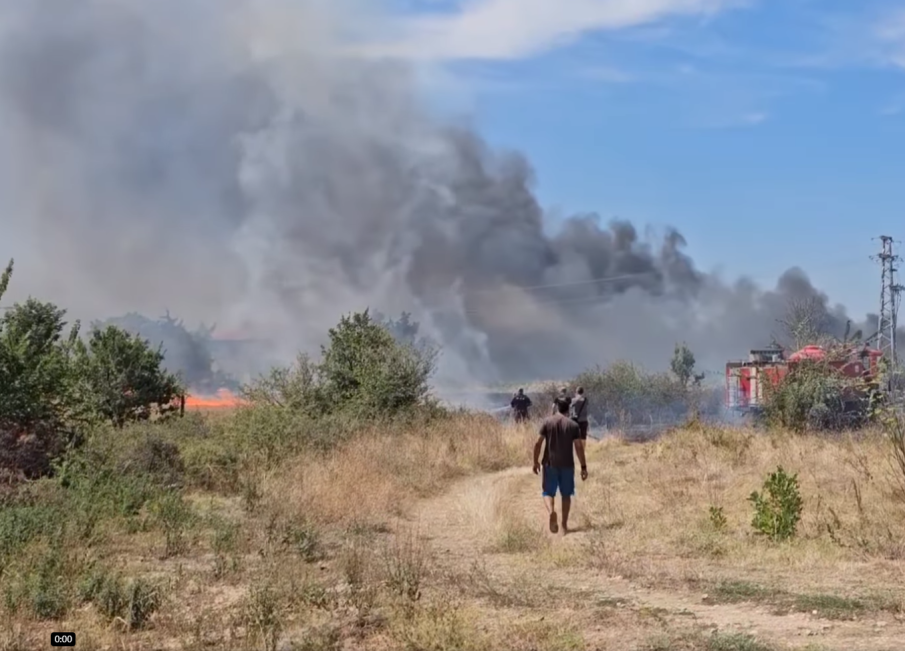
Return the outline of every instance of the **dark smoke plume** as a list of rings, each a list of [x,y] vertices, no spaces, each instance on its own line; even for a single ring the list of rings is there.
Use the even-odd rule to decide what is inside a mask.
[[[627,221],[602,224],[594,214],[572,216],[552,238],[544,234],[545,212],[534,197],[532,166],[520,154],[495,152],[471,129],[436,121],[420,99],[414,72],[404,64],[356,57],[354,44],[382,22],[347,3],[310,0],[78,0],[0,0],[0,204],[5,254],[20,262],[13,291],[58,301],[79,316],[99,318],[135,311],[157,315],[167,308],[186,321],[210,323],[273,343],[272,357],[286,359],[299,348],[314,348],[341,314],[369,306],[391,315],[409,310],[425,335],[444,344],[439,381],[548,378],[573,374],[590,364],[628,358],[656,368],[666,366],[676,340],[686,340],[704,368],[718,369],[727,358],[743,357],[750,347],[767,345],[790,298],[818,297],[840,333],[847,318],[797,270],[789,271],[770,292],[742,279],[731,286],[695,268],[679,231],[649,242]]]

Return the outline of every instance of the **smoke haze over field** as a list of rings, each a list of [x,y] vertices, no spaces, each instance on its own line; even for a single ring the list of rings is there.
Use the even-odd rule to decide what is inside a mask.
[[[433,119],[421,103],[414,73],[406,64],[351,56],[353,38],[377,38],[382,19],[344,2],[260,0],[80,0],[0,0],[0,220],[22,249],[0,251],[20,263],[10,294],[55,300],[79,316],[104,317],[135,310],[156,316],[166,309],[189,322],[203,321],[274,341],[277,358],[317,345],[342,313],[370,306],[391,315],[408,309],[443,347],[440,380],[486,381],[570,375],[592,363],[627,358],[658,368],[667,363],[676,340],[686,340],[704,367],[714,368],[768,342],[789,299],[822,295],[798,269],[787,272],[773,291],[764,292],[745,280],[730,285],[697,269],[678,230],[647,242],[630,222],[601,223],[593,214],[573,216],[552,238],[544,235],[544,211],[533,196],[531,163],[516,153],[490,151],[477,132]],[[839,334],[845,328],[845,310],[827,306]]]

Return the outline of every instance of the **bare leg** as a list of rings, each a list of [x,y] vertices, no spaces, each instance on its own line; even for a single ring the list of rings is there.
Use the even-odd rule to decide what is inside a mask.
[[[558,533],[558,527],[554,498],[550,497],[544,496],[544,501],[549,517],[549,528],[552,533]]]
[[[568,520],[570,511],[571,503],[571,497],[562,496],[562,527],[564,536],[568,531]]]

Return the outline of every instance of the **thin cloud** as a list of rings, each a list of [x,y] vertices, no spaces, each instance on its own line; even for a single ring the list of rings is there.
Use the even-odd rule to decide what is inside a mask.
[[[884,2],[882,7],[870,6],[842,12],[814,15],[813,20],[814,31],[811,35],[811,50],[794,53],[765,53],[765,61],[778,67],[807,68],[826,71],[844,69],[863,68],[905,67],[905,10],[900,7],[892,9]]]
[[[905,68],[905,9],[900,9],[886,17],[877,25],[876,34],[883,48],[882,52],[887,63]]]
[[[764,112],[752,112],[741,115],[739,120],[739,124],[745,126],[757,126],[769,119],[769,115]]]
[[[613,67],[605,66],[594,66],[583,69],[579,72],[579,76],[586,80],[607,83],[618,84],[631,82],[636,80],[636,75],[630,73]]]
[[[899,93],[878,110],[879,115],[886,117],[891,117],[900,115],[905,109],[905,93]]]
[[[473,0],[451,12],[410,17],[403,20],[397,39],[393,42],[370,48],[375,54],[433,59],[487,59],[508,60],[526,58],[572,42],[589,32],[619,30],[649,25],[670,17],[708,17],[728,9],[748,4],[748,0]]]
[[[686,128],[706,130],[726,130],[756,128],[767,122],[770,118],[769,113],[761,111],[746,112],[732,115],[727,112],[721,112],[715,108],[708,111],[702,111],[697,115],[687,116]]]

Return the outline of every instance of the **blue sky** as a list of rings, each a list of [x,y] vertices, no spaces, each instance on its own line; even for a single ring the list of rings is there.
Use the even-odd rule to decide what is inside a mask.
[[[492,144],[523,150],[536,167],[539,199],[556,214],[596,210],[604,219],[619,216],[642,226],[675,226],[689,239],[688,251],[703,269],[721,268],[729,276],[746,274],[768,285],[788,266],[803,266],[815,283],[858,315],[877,309],[880,271],[868,256],[880,246],[874,238],[885,233],[905,241],[905,2],[885,0],[468,0],[395,0],[397,34],[389,47],[423,61],[436,103],[453,112],[467,112]]]

